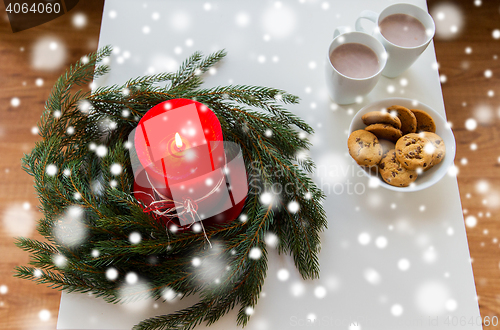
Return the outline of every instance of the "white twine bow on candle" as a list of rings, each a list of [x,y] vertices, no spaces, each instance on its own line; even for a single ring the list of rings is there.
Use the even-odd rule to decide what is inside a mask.
[[[177,217],[179,218],[186,219],[189,214],[192,218],[192,222],[189,226],[189,228],[196,222],[200,222],[201,227],[205,237],[211,248],[212,247],[211,243],[206,234],[206,232],[198,212],[198,203],[208,198],[216,192],[224,182],[224,174],[211,191],[199,198],[195,200],[191,198],[184,198],[182,202],[173,200],[162,194],[158,191],[151,181],[146,171],[144,171],[147,179],[153,191],[153,195],[143,191],[134,191],[134,193],[142,193],[148,195],[153,200],[144,210],[145,213],[153,212],[158,215],[172,219]]]

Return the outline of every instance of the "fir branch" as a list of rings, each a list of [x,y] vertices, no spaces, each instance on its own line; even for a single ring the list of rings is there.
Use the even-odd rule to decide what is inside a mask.
[[[307,174],[314,170],[314,162],[303,154],[311,146],[306,136],[314,130],[303,120],[286,109],[286,105],[299,103],[299,98],[282,90],[268,87],[239,85],[202,88],[203,74],[227,56],[224,50],[205,57],[197,52],[183,62],[178,71],[134,78],[121,85],[100,87],[92,92],[73,91],[73,87],[85,85],[97,76],[108,73],[109,68],[99,63],[112,52],[109,46],[81,59],[57,80],[47,101],[39,125],[42,140],[23,158],[22,167],[33,179],[44,216],[38,223],[38,230],[47,241],[18,238],[15,244],[31,254],[30,266],[17,266],[15,276],[41,283],[60,290],[91,293],[112,303],[120,303],[141,298],[145,295],[154,299],[163,299],[162,294],[166,288],[188,295],[199,293],[199,303],[175,313],[147,319],[135,326],[135,330],[170,329],[192,329],[202,323],[212,324],[239,304],[237,323],[246,326],[250,317],[246,310],[256,306],[267,272],[267,253],[264,235],[272,230],[279,238],[278,251],[291,255],[300,274],[305,278],[317,278],[319,273],[320,232],[326,228],[326,215],[321,205],[324,195]],[[249,181],[249,191],[243,212],[248,217],[246,222],[235,221],[206,228],[207,237],[213,242],[220,242],[222,248],[217,256],[208,248],[203,234],[189,231],[174,233],[152,216],[143,212],[144,205],[132,195],[134,180],[126,144],[128,135],[135,127],[139,119],[154,105],[173,98],[193,99],[205,104],[214,111],[220,121],[225,139],[241,146]],[[80,245],[68,247],[60,242],[54,230],[67,210],[75,205],[82,209],[87,237]],[[220,274],[218,285],[211,285],[211,269],[193,269],[192,256],[226,265],[230,269]],[[124,276],[132,270],[151,285],[141,293],[131,289],[123,296]],[[262,205],[259,195],[274,185],[292,188],[282,193],[278,204]],[[301,209],[295,214],[290,213],[285,206],[292,201],[298,202]],[[110,266],[117,270],[118,280],[110,280],[105,275]],[[142,239],[137,245],[129,242],[129,234],[139,232]],[[123,166],[121,174],[111,174],[110,167],[116,163]],[[249,258],[251,249],[260,249],[262,256],[256,260]],[[55,255],[63,255],[67,263],[63,266],[54,263]],[[103,157],[95,154],[97,145],[106,147],[107,153]],[[56,174],[47,172],[48,165],[57,167]]]

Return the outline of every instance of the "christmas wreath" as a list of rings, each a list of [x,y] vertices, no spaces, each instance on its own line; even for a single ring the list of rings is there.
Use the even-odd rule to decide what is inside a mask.
[[[317,278],[319,274],[318,253],[320,249],[319,233],[326,227],[326,218],[321,202],[325,197],[308,175],[314,168],[314,162],[303,153],[311,146],[306,136],[314,130],[299,118],[285,109],[283,105],[298,103],[299,98],[274,88],[251,86],[233,86],[201,88],[203,74],[226,55],[223,50],[206,57],[197,52],[187,59],[176,73],[164,73],[131,79],[124,84],[98,88],[91,92],[76,89],[107,73],[110,68],[104,64],[111,53],[111,47],[106,47],[81,59],[56,81],[38,126],[41,140],[22,160],[24,170],[32,176],[43,216],[38,225],[38,230],[47,241],[18,237],[16,245],[32,254],[29,265],[16,267],[16,276],[70,292],[91,293],[112,303],[125,302],[145,297],[166,300],[198,294],[199,300],[196,304],[172,314],[157,316],[140,322],[134,329],[190,329],[203,322],[212,323],[239,304],[238,324],[243,325],[247,323],[260,294],[267,270],[267,245],[292,256],[295,264],[303,278]],[[147,111],[159,103],[178,98],[196,100],[213,110],[220,122],[225,140],[235,143],[241,148],[248,180],[248,194],[241,215],[230,222],[205,226],[204,232],[189,230],[173,231],[153,213],[144,212],[145,204],[133,196],[134,181],[129,154],[130,148],[127,138]],[[224,268],[214,274],[213,267],[198,267],[215,260]],[[277,239],[275,244],[269,244],[269,235]],[[273,187],[287,187],[277,193]]]

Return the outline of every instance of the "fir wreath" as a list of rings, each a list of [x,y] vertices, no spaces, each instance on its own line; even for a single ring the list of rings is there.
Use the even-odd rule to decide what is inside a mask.
[[[168,315],[160,315],[140,322],[134,329],[190,329],[203,322],[212,323],[239,304],[238,324],[245,325],[250,317],[248,311],[256,305],[267,271],[266,233],[271,232],[278,236],[277,251],[292,255],[296,266],[303,278],[317,278],[319,274],[318,253],[320,249],[320,233],[326,226],[326,216],[321,204],[324,194],[312,181],[308,175],[314,168],[313,160],[296,156],[298,152],[309,148],[310,144],[305,135],[314,132],[305,122],[285,109],[282,104],[298,104],[299,98],[274,88],[250,86],[233,86],[200,89],[203,74],[226,55],[223,50],[206,57],[197,52],[187,59],[176,73],[164,73],[132,79],[121,86],[100,87],[92,92],[76,91],[74,87],[88,84],[91,80],[107,73],[110,69],[101,62],[111,54],[111,47],[106,47],[81,59],[58,79],[47,102],[39,124],[41,140],[23,159],[23,169],[33,177],[43,217],[38,224],[38,230],[47,242],[18,237],[16,245],[32,254],[29,265],[16,267],[16,276],[70,292],[91,293],[112,303],[144,298],[144,294],[155,299],[168,299],[179,292],[183,296],[198,294],[199,300],[196,304]],[[149,214],[143,212],[143,206],[132,194],[133,178],[127,147],[127,137],[143,115],[154,105],[173,98],[195,99],[213,109],[220,121],[225,139],[237,143],[241,147],[250,184],[248,197],[243,210],[246,220],[206,228],[206,234],[211,241],[220,243],[215,250],[208,247],[203,234],[190,231],[173,233]],[[57,239],[54,228],[61,225],[61,215],[78,209],[82,215],[85,240],[75,245]],[[210,271],[200,271],[191,263],[194,257],[204,260],[218,260],[229,266],[218,276],[218,285],[210,280]],[[287,187],[276,202],[266,205],[260,202],[261,193],[273,185]],[[130,287],[123,293],[125,273],[133,272],[148,283],[147,290]],[[88,150],[98,144],[106,146],[106,156]],[[130,243],[129,234],[139,232],[143,240],[136,244]],[[118,279],[111,281],[105,274],[111,267],[117,271]],[[297,212],[290,212],[286,207],[293,200],[301,206]],[[109,168],[116,163],[123,165],[121,173],[112,173]],[[250,251],[260,251],[260,258],[251,258]],[[75,228],[61,226],[71,236]]]

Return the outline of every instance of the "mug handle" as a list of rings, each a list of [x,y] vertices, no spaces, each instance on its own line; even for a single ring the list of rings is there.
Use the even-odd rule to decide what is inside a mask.
[[[337,27],[334,32],[333,38],[335,38],[342,34],[347,33],[352,31],[352,29],[348,26],[339,26],[341,27]]]
[[[361,23],[361,19],[367,19],[371,21],[377,25],[377,21],[378,15],[376,12],[369,10],[363,10],[357,19],[355,23],[355,29],[356,31],[371,34],[371,33],[362,27]]]

